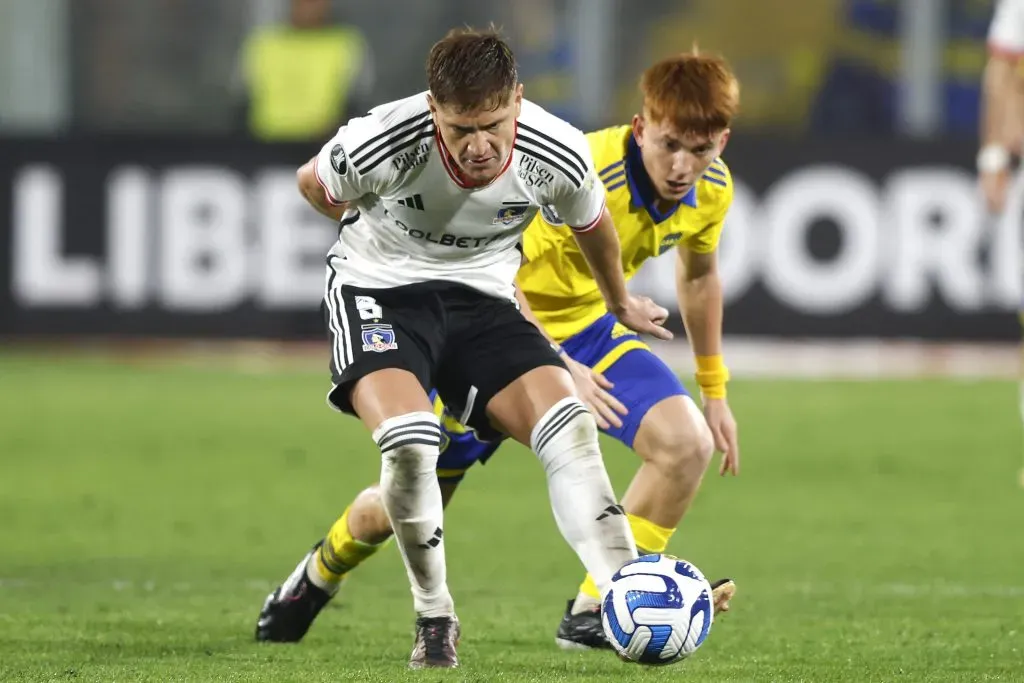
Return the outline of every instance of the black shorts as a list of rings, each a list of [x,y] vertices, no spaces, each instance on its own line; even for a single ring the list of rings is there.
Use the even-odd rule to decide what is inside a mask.
[[[374,371],[389,368],[402,368],[414,374],[426,392],[436,388],[451,414],[467,417],[463,422],[477,431],[483,439],[498,436],[487,417],[486,406],[497,393],[531,369],[548,365],[564,367],[564,363],[536,327],[524,318],[513,302],[486,295],[467,286],[436,281],[386,289],[366,289],[329,283],[322,308],[332,346],[331,371],[334,386],[327,400],[342,413],[354,414],[349,395],[358,380]]]

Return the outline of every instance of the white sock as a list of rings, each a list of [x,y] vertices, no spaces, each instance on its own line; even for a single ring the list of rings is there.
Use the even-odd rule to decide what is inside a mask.
[[[373,438],[382,452],[382,468],[380,482],[382,501],[390,519],[409,576],[416,612],[420,617],[454,616],[454,605],[446,583],[446,567],[443,541],[443,509],[441,491],[435,474],[439,455],[440,433],[438,418],[430,412],[415,412],[386,420],[374,431]]]
[[[603,595],[613,574],[625,563],[637,557],[635,543],[624,511],[617,502],[599,450],[597,427],[593,417],[578,399],[570,397],[556,403],[535,426],[531,434],[531,445],[544,467],[548,483],[550,500],[556,522],[563,536],[577,554]]]

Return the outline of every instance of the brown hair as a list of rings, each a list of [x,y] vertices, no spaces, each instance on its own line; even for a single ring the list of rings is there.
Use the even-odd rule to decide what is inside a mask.
[[[493,26],[480,32],[469,28],[451,30],[442,40],[434,44],[429,53],[426,66],[428,86],[434,100],[440,105],[451,105],[461,111],[483,108],[495,110],[506,102],[517,84],[518,78],[514,55],[510,47],[500,36]]]
[[[729,65],[721,57],[700,55],[695,48],[693,52],[667,58],[648,68],[641,77],[640,84],[645,115],[657,122],[670,121],[681,133],[693,133],[709,136],[729,127],[739,108],[739,84]]]

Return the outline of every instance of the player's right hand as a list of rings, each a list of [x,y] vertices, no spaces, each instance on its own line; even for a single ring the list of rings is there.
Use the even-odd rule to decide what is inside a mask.
[[[611,427],[622,428],[622,422],[618,415],[626,415],[629,410],[608,391],[614,386],[608,379],[588,366],[578,362],[563,354],[562,358],[570,372],[579,398],[593,415],[600,429],[606,430]]]
[[[616,314],[617,319],[624,325],[633,331],[643,334],[647,334],[662,340],[669,340],[673,339],[673,334],[662,326],[668,317],[668,310],[658,305],[650,297],[630,295],[625,304]]]
[[[979,183],[985,199],[987,210],[993,214],[1000,214],[1005,207],[1009,184],[1010,176],[1008,169],[1004,169],[1000,171],[980,173]]]

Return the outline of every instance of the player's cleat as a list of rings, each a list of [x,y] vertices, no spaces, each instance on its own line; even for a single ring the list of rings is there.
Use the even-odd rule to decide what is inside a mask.
[[[409,663],[409,668],[415,669],[430,668],[453,668],[458,667],[458,659],[456,651],[461,633],[457,617],[419,617],[416,621],[416,637]]]
[[[569,600],[564,614],[556,635],[556,644],[563,649],[612,649],[604,631],[599,607],[574,615],[571,611],[575,600]],[[736,592],[736,584],[730,579],[726,578],[715,581],[711,586],[715,615],[730,611],[730,602]]]
[[[571,599],[567,602],[566,609],[556,634],[556,644],[563,649],[612,649],[604,633],[599,606],[577,614],[571,612],[575,600]]]
[[[303,638],[319,612],[333,595],[312,584],[306,573],[307,563],[312,554],[319,551],[321,541],[305,556],[285,582],[268,596],[260,612],[255,633],[256,640],[266,642],[298,642]]]
[[[711,584],[714,609],[715,614],[727,612],[730,610],[730,602],[736,592],[736,585],[731,579],[726,578],[718,580]]]

